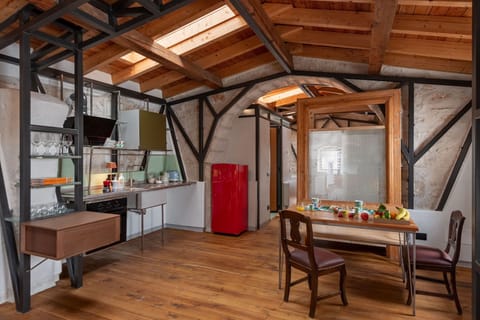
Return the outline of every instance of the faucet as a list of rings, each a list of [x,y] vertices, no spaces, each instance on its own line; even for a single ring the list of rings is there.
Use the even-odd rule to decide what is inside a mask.
[[[127,165],[128,179],[129,188],[130,187],[134,186],[133,185],[133,181],[132,174],[134,167],[134,165]]]

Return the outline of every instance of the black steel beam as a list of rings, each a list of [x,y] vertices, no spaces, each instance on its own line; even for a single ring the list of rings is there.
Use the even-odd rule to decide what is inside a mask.
[[[31,58],[34,62],[44,57],[49,54],[58,49],[57,45],[48,44],[36,50],[31,53]],[[66,32],[66,33],[59,37],[57,37],[61,39],[64,41],[68,41],[68,42],[72,40],[74,36],[72,32]]]
[[[110,5],[103,1],[97,0],[90,0],[89,3],[89,4],[106,13],[107,15],[108,13],[108,12],[112,10],[112,7]]]
[[[218,114],[217,113],[210,101],[209,98],[210,97],[205,97],[205,101],[207,106],[211,113],[214,117]]]
[[[472,167],[473,171],[472,198],[472,252],[472,295],[471,299],[472,319],[480,319],[480,305],[478,302],[480,298],[480,112],[479,114],[480,106],[480,1],[472,1],[472,94],[472,104],[473,108],[472,117],[472,156],[473,162]]]
[[[182,159],[180,150],[176,136],[176,133],[174,125],[172,121],[171,116],[172,111],[167,104],[166,106],[165,104],[165,112],[166,116],[169,126],[170,133],[174,147],[176,153],[177,159],[178,165],[179,163],[182,179],[186,179],[186,174]]]
[[[205,143],[205,153],[208,152],[210,146],[216,129],[216,127],[220,118],[238,102],[252,87],[253,86],[247,86],[240,91],[219,113],[214,113],[214,120],[210,128],[209,133],[207,139]],[[207,105],[209,105],[209,101],[207,96],[204,101],[207,101]],[[212,113],[216,111],[211,109]]]
[[[0,50],[11,44],[19,40],[23,32],[29,32],[38,30],[46,25],[53,22],[57,19],[66,14],[71,12],[72,10],[85,3],[89,0],[72,0],[70,1],[64,1],[60,2],[53,8],[42,13],[36,17],[25,23],[16,28],[0,38]]]
[[[0,61],[12,64],[19,65],[19,59],[14,57],[8,56],[4,54],[0,54]]]
[[[337,77],[336,80],[339,81],[351,89],[356,92],[364,92],[364,90],[354,84],[346,79],[345,78]]]
[[[391,76],[351,74],[339,73],[319,72],[295,70],[292,74],[294,76],[308,76],[334,78],[345,78],[376,81],[399,82],[410,82],[437,85],[455,86],[464,87],[470,87],[472,83],[468,80],[435,79],[410,77],[395,77]],[[170,105],[178,104],[204,97],[213,95],[244,87],[249,85],[253,85],[282,77],[288,75],[285,71],[260,78],[233,85],[212,90],[192,96],[169,101]]]
[[[71,51],[73,51],[74,47],[72,43],[65,40],[61,37],[56,37],[40,31],[35,31],[31,32],[32,36],[38,39],[48,43],[52,44],[57,47],[62,47]]]
[[[260,109],[258,105],[255,108],[255,169],[255,180],[258,186],[256,192],[257,199],[256,204],[257,214],[256,229],[258,230],[260,227],[260,190],[259,181],[260,173],[259,175],[260,161]]]
[[[290,74],[293,70],[290,64],[291,64],[274,45],[272,40],[262,29],[258,24],[254,17],[250,14],[248,10],[240,0],[228,0],[236,9],[254,32],[264,45],[274,57],[276,60],[285,71]]]
[[[150,0],[137,0],[138,4],[139,3],[146,9],[153,14],[158,14],[160,11],[160,9],[158,5]]]
[[[82,47],[85,50],[90,48],[96,46],[101,43],[112,39],[122,34],[137,28],[155,19],[157,19],[182,7],[194,1],[195,0],[175,0],[177,1],[172,1],[158,8],[160,8],[157,14],[148,13],[131,19],[116,27],[116,31],[112,33],[104,33],[100,35],[87,40],[83,42]],[[115,14],[115,10],[120,9],[114,6],[113,9],[113,14]]]
[[[54,64],[62,61],[67,59],[72,56],[72,51],[66,49],[54,55],[43,60],[35,61],[33,66],[32,67],[35,71],[39,72],[49,67]]]
[[[471,127],[469,132],[462,146],[459,154],[454,165],[452,172],[451,172],[437,207],[435,210],[439,211],[443,211],[445,204],[449,197],[452,190],[461,168],[465,160],[467,153],[472,142]]]
[[[10,277],[12,285],[14,296],[16,302],[20,301],[19,282],[18,276],[19,264],[16,240],[12,222],[7,221],[5,220],[11,218],[11,216],[9,204],[5,186],[5,181],[3,175],[3,169],[0,162],[0,225],[4,241]]]
[[[19,211],[20,223],[22,223],[30,220],[30,207],[31,203],[30,182],[31,173],[30,154],[30,148],[31,142],[30,134],[31,112],[31,84],[30,45],[30,35],[25,31],[20,38],[20,73],[19,77],[20,83],[20,126],[19,130],[20,138],[19,154],[20,160],[20,184]],[[25,254],[19,254],[19,266],[17,270],[19,282],[19,299],[16,303],[17,311],[24,313],[30,310],[31,302],[31,292],[30,281],[31,277],[30,268],[30,256]],[[22,236],[20,229],[20,237]]]
[[[74,125],[77,130],[79,135],[76,138],[76,142],[74,146],[75,154],[78,155],[83,155],[84,136],[83,119],[83,107],[82,109],[84,96],[83,93],[83,52],[79,45],[82,41],[82,32],[76,32],[75,35],[74,40],[76,48],[74,52],[74,84],[75,106],[75,114]],[[81,254],[67,259],[67,263],[71,285],[73,288],[79,288],[83,286],[83,258]],[[75,209],[79,211],[85,210],[85,205],[83,199],[83,157],[80,159],[75,159],[74,172],[74,180],[81,183],[74,186]]]
[[[301,85],[300,86],[300,87],[305,94],[310,97],[315,97],[316,95],[309,89],[308,85],[303,84]]]
[[[200,99],[199,101],[198,110],[198,147],[200,159],[199,160],[199,179],[200,181],[204,181],[204,161],[206,156],[207,150],[204,149],[204,99]]]
[[[413,82],[409,80],[408,85],[408,117],[407,140],[407,163],[408,167],[407,171],[408,173],[407,188],[407,202],[408,200],[407,208],[414,208],[414,171],[415,167],[414,138],[414,129],[415,121],[414,117],[415,113],[414,100],[414,94],[415,87]]]
[[[175,123],[179,129],[184,138],[197,161],[199,161],[200,157],[199,150],[198,152],[196,148],[193,144],[186,131],[179,120],[175,113],[171,107],[172,106],[167,105],[167,110],[169,110],[169,112],[170,116]]]
[[[164,99],[150,95],[108,84],[98,81],[91,79],[85,78],[85,81],[91,82],[96,89],[108,92],[119,91],[121,95],[141,100],[147,99],[151,102],[162,105],[166,103]],[[62,76],[63,76],[66,82],[72,83],[72,79],[74,79],[74,74],[50,68],[42,69],[39,74],[46,77],[57,79]]]
[[[45,94],[46,92],[41,82],[37,72],[32,72],[31,75],[32,87],[32,91],[35,91]]]
[[[452,86],[467,87],[471,87],[471,81],[469,80],[439,79],[435,78],[410,77],[392,76],[379,75],[369,74],[352,74],[344,73],[324,72],[310,71],[300,70],[296,70],[291,74],[301,76],[313,76],[333,78],[337,79],[340,78],[350,79],[367,80],[377,81],[398,82],[407,82],[412,81],[416,83],[426,84],[441,85]]]
[[[75,9],[70,13],[74,16],[85,22],[92,27],[107,34],[111,34],[115,32],[115,28],[111,25],[102,21],[91,15],[79,9]]]
[[[454,126],[457,121],[459,120],[471,109],[472,105],[472,101],[471,101],[461,109],[443,128],[419,150],[415,152],[415,159],[414,161],[416,162],[421,159],[421,158],[439,139],[446,133],[447,133],[450,128]]]

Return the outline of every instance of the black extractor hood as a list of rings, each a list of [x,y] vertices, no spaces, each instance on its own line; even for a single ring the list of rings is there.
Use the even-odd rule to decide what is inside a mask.
[[[84,145],[104,145],[106,139],[110,137],[115,126],[116,120],[105,118],[87,115],[83,115],[84,139]],[[74,117],[67,117],[64,123],[63,128],[74,128]]]

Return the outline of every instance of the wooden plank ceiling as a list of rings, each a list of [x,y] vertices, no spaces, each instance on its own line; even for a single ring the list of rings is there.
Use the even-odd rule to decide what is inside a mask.
[[[225,78],[234,76],[239,73],[266,64],[277,64],[288,72],[295,70],[295,57],[299,56],[359,63],[366,64],[369,74],[380,74],[383,65],[470,74],[472,68],[471,31],[472,1],[448,0],[243,0],[220,1],[215,0],[191,1],[176,10],[107,41],[84,50],[84,74],[97,70],[111,75],[112,83],[120,85],[126,81],[137,82],[142,93],[157,89],[162,90],[164,97],[168,98],[202,86],[213,88],[222,87]],[[110,21],[107,12],[121,5],[128,8],[157,6],[156,1],[144,0],[131,1],[123,0],[86,0],[76,9],[65,14],[61,17],[85,29],[84,39],[92,39],[106,30]],[[55,0],[0,0],[0,21],[4,21],[23,6],[29,3],[45,11],[59,6]],[[58,37],[63,33],[56,26],[50,25],[41,29],[44,33]],[[300,93],[295,97],[276,102],[274,107],[280,107],[306,94]],[[330,89],[314,86],[309,91],[315,95]],[[42,48],[47,44],[38,39],[33,42],[33,47]],[[133,17],[117,14],[118,21],[127,21]],[[13,25],[0,31],[0,36],[14,29]],[[337,94],[334,88],[327,94]]]

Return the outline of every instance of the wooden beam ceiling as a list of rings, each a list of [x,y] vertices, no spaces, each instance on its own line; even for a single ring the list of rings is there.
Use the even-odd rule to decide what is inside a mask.
[[[214,88],[221,87],[222,83],[221,79],[217,76],[185,58],[178,55],[158,44],[154,41],[137,31],[131,31],[123,35],[114,39],[114,42],[141,54],[146,57],[161,64],[170,69],[172,69],[183,74],[189,78]]]
[[[293,59],[290,53],[287,49],[283,41],[275,29],[272,22],[258,0],[229,0],[231,4],[235,7],[252,29],[262,41],[264,45],[271,53],[286,72],[290,73],[293,69]]]
[[[463,7],[472,8],[472,1],[464,0],[398,0],[398,5],[415,6],[422,6],[453,7]],[[375,0],[349,0],[348,2],[352,3],[363,4],[373,4]],[[313,0],[313,2],[324,2],[341,3],[345,3],[345,0]]]
[[[398,0],[376,0],[374,6],[374,20],[372,24],[370,47],[369,65],[368,72],[370,74],[379,74],[381,70],[384,61],[384,57],[388,44],[397,7]]]
[[[139,28],[138,31],[150,38],[155,39],[172,31],[220,7],[223,4],[217,0],[204,0],[200,1],[196,1],[189,5],[176,10],[174,15],[167,15],[161,19],[155,20]],[[97,69],[114,61],[118,58],[130,52],[130,49],[118,45],[112,42],[109,47],[94,54],[84,60],[84,67],[85,73]],[[98,54],[103,58],[96,58]],[[95,48],[91,50],[95,51]]]

